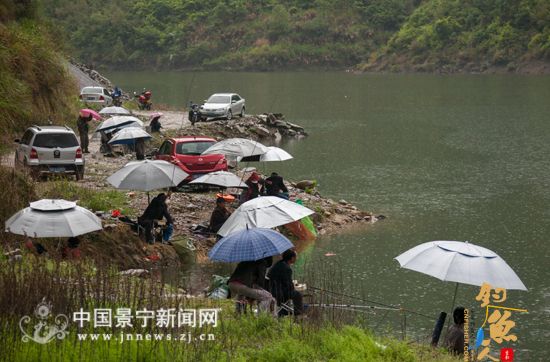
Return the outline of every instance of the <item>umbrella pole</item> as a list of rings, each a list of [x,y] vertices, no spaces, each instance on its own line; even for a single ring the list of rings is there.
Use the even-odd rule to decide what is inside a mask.
[[[150,202],[150,195],[148,191],[147,193],[148,205]]]
[[[454,293],[451,307],[449,315],[448,323],[447,324],[447,333],[450,327],[450,321],[452,318],[456,300],[457,292],[459,284],[458,281],[456,284]]]

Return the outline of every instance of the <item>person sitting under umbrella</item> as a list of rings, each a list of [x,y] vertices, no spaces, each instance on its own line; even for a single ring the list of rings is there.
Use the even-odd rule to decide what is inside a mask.
[[[260,184],[263,184],[263,179],[255,172],[253,172],[250,176],[245,182],[248,187],[246,191],[244,193],[244,197],[242,201],[242,203],[253,199],[259,196],[260,194]]]
[[[276,309],[275,311],[276,302],[271,293],[264,289],[265,285],[265,279],[266,269],[272,264],[272,256],[255,261],[244,261],[239,263],[227,282],[230,290],[233,295],[241,296],[258,301],[260,311],[270,313],[274,316],[276,316]]]
[[[278,306],[279,305],[286,302],[290,299],[292,299],[294,307],[294,315],[296,316],[303,313],[303,297],[301,293],[295,290],[292,278],[292,273],[291,265],[294,264],[297,258],[297,254],[293,249],[288,249],[282,255],[282,260],[278,261],[268,272],[268,276],[270,283],[271,294],[276,298]]]
[[[444,346],[452,353],[458,355],[462,355],[464,352],[464,334],[465,312],[465,307],[456,307],[453,313],[454,324],[450,327],[445,338]]]
[[[270,177],[265,180],[265,193],[269,196],[275,196],[283,198],[289,200],[288,190],[284,183],[283,178],[276,173],[277,172],[272,172]]]
[[[167,225],[168,229],[173,228],[173,220],[168,210],[167,202],[168,196],[164,193],[159,193],[150,203],[144,212],[142,216],[138,217],[138,222],[145,230],[146,242],[150,244],[154,243],[153,229],[155,220],[160,220],[166,218]]]
[[[156,113],[151,116],[150,127],[150,129],[152,133],[157,132],[155,133],[160,133],[162,126],[159,120],[162,115],[158,113]]]
[[[231,213],[226,206],[226,200],[222,197],[218,197],[216,201],[216,206],[211,215],[209,226],[209,230],[213,233],[217,233],[221,227],[229,217]]]
[[[144,160],[145,158],[145,139],[143,138],[139,138],[135,140],[135,147],[136,159],[139,160]]]

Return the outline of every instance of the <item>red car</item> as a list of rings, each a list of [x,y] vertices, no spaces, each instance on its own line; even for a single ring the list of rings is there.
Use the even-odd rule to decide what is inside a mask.
[[[188,182],[204,174],[216,171],[228,171],[227,161],[224,155],[220,154],[201,155],[205,150],[217,142],[215,139],[207,137],[186,136],[186,137],[168,139],[162,144],[154,158],[167,161],[177,165],[184,171],[190,175],[185,181]]]

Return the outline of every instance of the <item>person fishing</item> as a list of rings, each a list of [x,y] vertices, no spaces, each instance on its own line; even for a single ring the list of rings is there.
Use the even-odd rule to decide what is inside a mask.
[[[270,176],[266,179],[264,184],[265,190],[266,195],[271,196],[275,196],[283,198],[288,200],[289,198],[288,190],[284,183],[284,179],[275,172],[272,172]]]
[[[303,297],[301,293],[294,288],[291,265],[295,264],[297,257],[297,253],[291,249],[287,249],[282,255],[282,259],[276,263],[269,271],[267,275],[270,282],[270,289],[272,294],[275,298],[278,305],[286,302],[291,299],[293,301],[294,309],[294,315],[297,316],[303,313]]]
[[[168,199],[168,195],[161,193],[152,200],[142,215],[138,217],[138,221],[139,225],[143,227],[145,231],[146,242],[150,244],[154,244],[154,240],[153,229],[155,220],[161,220],[165,217],[167,224],[168,229],[173,228],[173,219],[169,213],[167,203]]]
[[[226,208],[226,200],[222,197],[218,197],[216,201],[216,206],[211,215],[209,226],[209,230],[213,233],[217,233],[222,226],[232,213]]]

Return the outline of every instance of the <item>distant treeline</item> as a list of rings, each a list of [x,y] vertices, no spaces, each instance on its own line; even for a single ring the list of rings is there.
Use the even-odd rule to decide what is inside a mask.
[[[40,10],[64,37],[69,47],[68,52],[86,63],[114,68],[147,68],[178,69],[183,68],[268,70],[318,67],[402,70],[477,69],[498,66],[512,69],[525,62],[548,62],[550,58],[550,1],[545,0],[221,0],[41,0]]]

